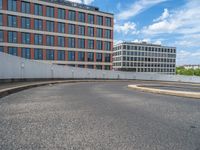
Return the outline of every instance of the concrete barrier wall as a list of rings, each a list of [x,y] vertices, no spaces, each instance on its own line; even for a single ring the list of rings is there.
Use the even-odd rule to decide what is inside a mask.
[[[0,52],[0,79],[37,79],[64,78],[69,79],[67,78],[72,78],[77,79],[75,78],[83,79],[87,78],[87,79],[91,78],[102,79],[128,79],[149,80],[170,81],[191,82],[196,83],[200,83],[200,77],[190,76],[168,75],[163,75],[152,73],[136,73],[130,72],[108,71],[102,70],[86,69],[67,66],[63,66],[55,65],[39,62],[33,60],[29,60],[21,58],[4,53]]]

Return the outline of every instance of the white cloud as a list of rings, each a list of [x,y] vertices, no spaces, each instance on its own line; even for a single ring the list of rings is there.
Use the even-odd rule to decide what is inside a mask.
[[[116,24],[115,27],[115,31],[119,33],[126,34],[137,34],[136,28],[136,24],[133,22],[127,22],[122,25]]]
[[[82,3],[87,5],[91,4],[94,0],[68,0],[70,1],[78,3]]]
[[[149,8],[162,2],[166,1],[168,0],[139,0],[135,2],[128,8],[125,8],[125,10],[123,10],[118,14],[117,15],[117,19],[120,20],[126,20],[134,16],[135,16]]]
[[[165,8],[164,11],[160,17],[156,19],[154,19],[154,22],[161,21],[169,17],[169,13],[168,9]]]
[[[180,50],[182,51],[178,51],[177,54],[177,63],[178,65],[189,64],[200,64],[200,58],[199,60],[200,55],[200,51],[198,50],[194,51],[184,50]]]
[[[147,38],[143,39],[142,40],[140,39],[136,39],[131,42],[141,43],[143,42],[150,43],[160,45],[162,44],[162,40],[160,39],[154,40]]]

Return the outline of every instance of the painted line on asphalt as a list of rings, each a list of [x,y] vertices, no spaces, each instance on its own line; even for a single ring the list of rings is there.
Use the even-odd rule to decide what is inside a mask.
[[[175,96],[181,97],[192,98],[200,99],[200,92],[189,92],[183,91],[167,90],[159,89],[146,87],[142,87],[142,85],[128,85],[129,89],[130,88],[144,92],[146,92],[158,94],[170,95]]]

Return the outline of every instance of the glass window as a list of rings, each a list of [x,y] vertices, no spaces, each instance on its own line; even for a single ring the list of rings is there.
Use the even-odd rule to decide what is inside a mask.
[[[92,36],[93,38],[94,34],[94,28],[92,27],[88,27],[88,36]]]
[[[0,46],[0,52],[4,52],[4,47]]]
[[[83,26],[78,26],[78,34],[81,35],[85,35],[85,27]]]
[[[49,17],[54,17],[54,8],[52,7],[47,6],[46,9],[46,16]]]
[[[17,48],[15,47],[8,47],[8,54],[14,55],[17,56],[18,54]]]
[[[43,58],[43,50],[41,49],[34,49],[34,59],[37,60],[42,60]]]
[[[46,50],[46,59],[49,60],[54,60],[54,50]]]
[[[102,50],[102,41],[97,40],[96,43],[97,41],[97,45],[96,45],[98,50]]]
[[[23,58],[30,59],[31,55],[30,54],[30,48],[22,48],[21,51],[21,55]]]
[[[58,39],[58,46],[63,47],[65,47],[65,37],[63,37],[59,36]]]
[[[111,42],[104,42],[105,50],[110,51],[111,51]]]
[[[46,21],[46,27],[47,31],[52,32],[54,32],[54,22],[50,21]]]
[[[17,32],[13,32],[9,31],[8,34],[8,42],[11,43],[17,43]]]
[[[110,70],[110,66],[106,65],[105,66],[105,70]]]
[[[83,39],[78,39],[78,48],[85,48],[85,40]]]
[[[93,62],[94,60],[94,53],[90,52],[87,53],[88,58],[88,62]]]
[[[30,13],[30,4],[31,3],[22,1],[21,4],[21,12],[24,13]]]
[[[34,13],[35,15],[39,15],[42,16],[43,14],[43,10],[42,5],[36,4],[34,4]]]
[[[94,49],[94,40],[88,40],[88,48],[90,49]]]
[[[103,37],[103,29],[97,28],[97,37]]]
[[[78,14],[78,21],[81,22],[85,22],[85,14],[86,13],[80,12]]]
[[[68,61],[75,61],[75,52],[73,51],[69,51],[68,54]]]
[[[58,60],[65,60],[65,51],[63,50],[58,50],[58,54],[57,52],[58,56]]]
[[[54,36],[48,35],[46,37],[46,45],[49,46],[54,46]]]
[[[63,23],[58,23],[58,32],[61,33],[65,33],[65,24]]]
[[[73,24],[69,24],[68,27],[68,34],[76,34],[75,25]]]
[[[65,10],[64,9],[60,9],[59,7],[58,12],[58,18],[61,19],[65,19]]]
[[[100,53],[96,53],[96,61],[98,62],[102,62],[102,54]]]
[[[17,27],[17,17],[15,16],[8,15],[8,26],[11,27]]]
[[[25,44],[30,44],[30,33],[22,33],[22,43]]]
[[[103,25],[103,17],[101,16],[97,16],[97,24],[99,25]]]
[[[85,53],[83,52],[78,52],[78,61],[85,61]]]
[[[42,20],[38,19],[35,19],[34,22],[34,29],[37,30],[43,30],[43,24]]]
[[[94,24],[94,15],[90,14],[88,14],[88,23],[93,24]]]
[[[21,27],[26,29],[30,29],[30,18],[28,18],[22,17],[21,20]]]
[[[73,48],[75,48],[75,38],[68,38],[68,47]]]
[[[3,24],[3,16],[4,15],[0,14],[0,26],[4,25]]]
[[[110,60],[111,55],[109,54],[104,54],[105,58],[105,62],[111,62],[111,58]]]
[[[17,0],[8,0],[7,5],[8,3],[8,10],[11,11],[17,11]]]
[[[110,40],[111,36],[111,30],[106,29],[105,32],[105,38],[109,38]]]
[[[0,42],[3,42],[4,40],[4,33],[1,29],[0,31]]]
[[[96,65],[96,69],[102,70],[102,66],[100,65]]]
[[[43,45],[43,35],[39,34],[35,34],[34,37],[34,44],[37,45]]]
[[[106,26],[111,26],[111,18],[107,17],[106,18]]]
[[[3,7],[3,2],[2,1],[4,0],[0,0],[0,9],[4,8]]]
[[[71,10],[69,10],[68,13],[68,19],[72,21],[76,21],[76,12]]]

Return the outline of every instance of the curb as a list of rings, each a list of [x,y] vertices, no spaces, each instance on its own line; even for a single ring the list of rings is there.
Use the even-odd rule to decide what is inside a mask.
[[[139,86],[141,85],[128,85],[129,89],[130,88],[144,92],[154,93],[157,94],[161,94],[175,96],[182,97],[191,98],[200,99],[200,93],[198,92],[191,92],[181,91],[167,90],[157,89],[153,88],[141,87],[143,85]]]

